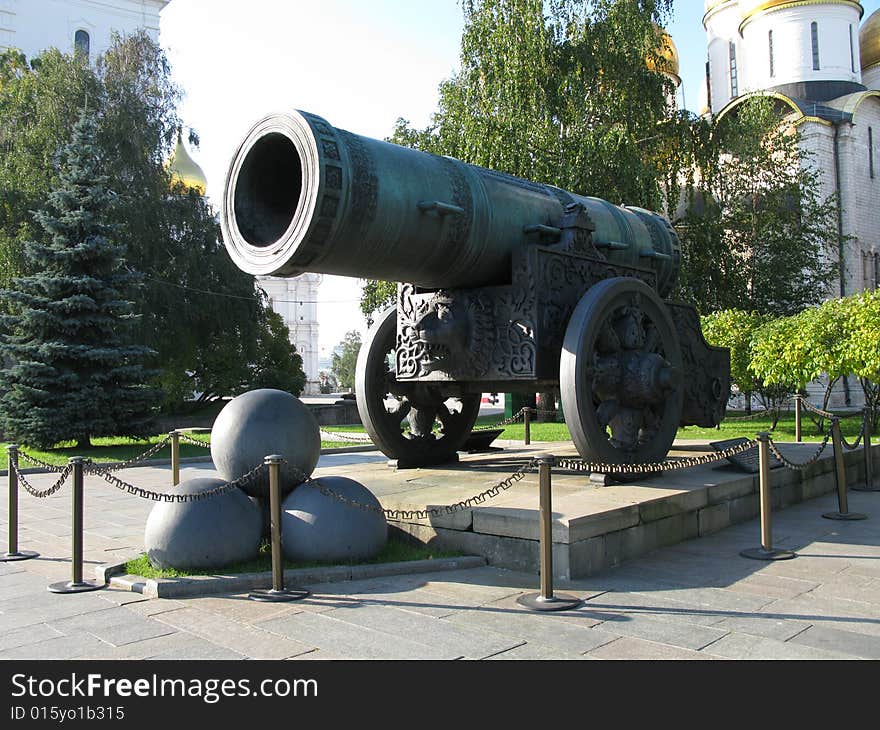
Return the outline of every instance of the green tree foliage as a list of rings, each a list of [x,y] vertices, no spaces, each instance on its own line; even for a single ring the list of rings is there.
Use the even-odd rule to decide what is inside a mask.
[[[751,371],[769,383],[790,383],[801,388],[823,375],[827,376],[823,406],[827,408],[833,386],[840,378],[852,374],[858,378],[864,392],[866,403],[875,408],[878,403],[878,384],[880,378],[880,293],[875,291],[827,301],[817,307],[808,308],[793,316],[779,318],[769,322],[756,332],[752,345]]]
[[[793,391],[790,380],[768,381],[754,371],[752,366],[754,355],[753,347],[756,336],[771,319],[767,316],[752,312],[731,309],[718,312],[701,317],[701,324],[704,336],[711,345],[730,348],[731,366],[731,381],[739,392],[744,395],[746,413],[750,413],[752,397],[757,395],[763,407],[770,411],[777,411],[783,401],[791,395]],[[774,417],[773,427],[777,423]]]
[[[0,424],[7,437],[42,448],[73,439],[79,447],[89,446],[91,436],[116,435],[147,436],[158,392],[144,385],[147,375],[143,363],[150,349],[132,343],[133,303],[128,296],[139,277],[125,266],[124,248],[112,241],[113,229],[105,223],[112,200],[97,141],[97,125],[94,115],[83,111],[73,130],[72,140],[61,151],[56,187],[48,197],[48,205],[34,216],[49,242],[29,241],[22,250],[23,259],[34,274],[13,279],[11,289],[0,292],[11,304],[12,314],[2,317],[5,332],[0,345],[0,355],[11,364],[0,372]]]
[[[29,67],[17,53],[0,55],[0,224],[0,283],[28,269],[21,253],[24,241],[40,237],[43,232],[33,225],[29,211],[41,206],[56,176],[51,157],[70,134],[78,111],[86,101],[98,116],[98,145],[104,152],[105,170],[115,195],[107,216],[133,268],[144,273],[144,284],[137,293],[136,308],[142,315],[137,324],[137,338],[156,352],[152,362],[159,371],[167,408],[174,408],[197,391],[205,398],[218,394],[234,395],[263,377],[253,368],[267,353],[259,348],[272,340],[271,321],[252,277],[237,269],[224,251],[215,212],[196,192],[178,187],[170,194],[170,178],[163,165],[181,126],[176,110],[181,94],[171,79],[171,70],[162,50],[142,33],[115,40],[93,68],[82,57],[65,55],[52,48],[33,60]],[[268,369],[282,372],[291,364],[280,361]]]
[[[821,196],[818,178],[807,153],[799,143],[799,131],[786,120],[775,99],[756,95],[716,122],[708,137],[704,121],[694,122],[691,137],[696,182],[687,192],[691,214],[678,226],[686,261],[682,282],[684,298],[694,302],[703,312],[732,308],[776,316],[791,315],[824,299],[835,276],[836,201]]]
[[[405,119],[399,119],[390,141],[584,194],[598,196],[614,202],[656,208],[661,206],[661,179],[658,175],[657,154],[668,134],[664,124],[671,118],[666,96],[672,87],[666,77],[648,67],[663,68],[659,55],[661,40],[653,23],[661,24],[671,8],[671,0],[464,0],[459,70],[440,85],[438,108],[427,129],[413,129]],[[372,286],[367,288],[361,307],[368,316],[387,303],[390,289]]]
[[[353,389],[355,385],[355,373],[357,360],[361,345],[361,337],[358,331],[350,331],[345,334],[343,341],[337,346],[338,352],[334,352],[331,359],[331,372],[336,381],[341,388]]]

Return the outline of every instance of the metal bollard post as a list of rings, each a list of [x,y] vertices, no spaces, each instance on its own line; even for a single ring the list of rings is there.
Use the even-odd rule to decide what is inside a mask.
[[[72,510],[73,514],[72,523],[72,580],[68,582],[58,582],[48,586],[49,591],[55,593],[75,593],[98,590],[104,588],[106,584],[100,584],[94,581],[84,581],[82,576],[83,568],[83,473],[84,457],[71,457],[68,462],[73,468]]]
[[[24,560],[38,557],[39,553],[31,551],[19,551],[18,546],[18,482],[16,469],[18,462],[18,445],[10,443],[7,447],[8,455],[8,551],[0,556],[0,562],[7,562]]]
[[[310,591],[304,589],[288,590],[284,588],[283,559],[281,533],[280,467],[284,459],[279,455],[265,456],[264,462],[269,468],[271,541],[272,553],[272,589],[257,589],[250,592],[249,597],[253,600],[265,602],[276,602],[297,600],[310,596]]]
[[[540,530],[540,574],[541,592],[526,594],[518,597],[516,602],[532,610],[545,611],[555,611],[575,608],[581,604],[580,600],[566,594],[554,595],[553,584],[552,539],[551,468],[554,462],[552,455],[538,459],[539,471]]]
[[[802,396],[798,393],[795,397],[795,439],[799,444],[802,440],[802,429],[801,425],[802,407]]]
[[[873,478],[873,468],[871,448],[871,438],[873,415],[872,410],[867,406],[864,411],[863,455],[864,459],[865,481],[865,486],[854,486],[850,488],[855,491],[868,491],[873,492],[880,491],[880,485],[875,485]]]
[[[524,423],[524,445],[530,445],[530,426],[531,408],[526,407],[523,409]]]
[[[824,513],[821,517],[836,520],[862,520],[867,518],[866,514],[848,512],[847,482],[839,419],[834,417],[831,424],[831,429],[838,497],[839,511]]]
[[[782,560],[795,558],[797,554],[791,551],[772,548],[772,503],[771,498],[770,475],[769,433],[763,432],[757,435],[759,455],[759,483],[760,505],[761,539],[761,547],[748,549],[739,552],[742,557],[760,560]]]
[[[169,433],[171,440],[171,460],[172,482],[172,486],[177,486],[180,482],[180,437],[179,432],[175,429]]]

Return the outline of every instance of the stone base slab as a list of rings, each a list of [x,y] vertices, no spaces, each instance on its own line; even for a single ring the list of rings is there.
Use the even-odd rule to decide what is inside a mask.
[[[755,518],[759,514],[758,475],[743,472],[726,461],[669,471],[660,477],[603,485],[591,483],[587,474],[552,470],[554,574],[559,579],[581,578],[662,547],[717,532],[726,527]],[[475,506],[447,513],[445,507],[474,496],[501,482],[530,458],[543,455],[577,457],[570,442],[522,444],[503,440],[504,451],[485,454],[461,454],[459,463],[430,468],[397,470],[382,462],[321,469],[321,474],[342,474],[362,482],[375,493],[386,510],[437,510],[426,519],[400,518],[389,523],[426,543],[485,557],[494,566],[539,573],[538,483],[535,471],[495,497]],[[832,451],[830,443],[817,462],[803,470],[775,469],[771,471],[772,502],[774,510],[836,490]],[[849,486],[864,483],[864,451],[859,449],[844,453]],[[816,453],[816,443],[779,443],[783,454],[796,463],[807,462]],[[677,441],[670,459],[715,453],[706,441]],[[872,447],[875,474],[880,473],[880,445]]]

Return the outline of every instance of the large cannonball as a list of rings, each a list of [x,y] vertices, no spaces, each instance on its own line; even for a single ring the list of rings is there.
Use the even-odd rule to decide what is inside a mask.
[[[372,558],[381,551],[387,540],[387,524],[384,514],[346,504],[333,497],[322,494],[316,486],[303,485],[292,492],[282,503],[282,543],[285,557],[298,561],[324,561],[341,562]],[[381,508],[379,501],[366,487],[351,479],[339,476],[323,476],[314,480],[314,484],[323,486],[342,496],[356,502]]]
[[[287,460],[281,467],[281,488],[284,495],[300,482],[296,469],[310,477],[320,455],[320,436],[318,424],[308,407],[291,394],[276,389],[260,389],[247,392],[231,400],[219,413],[213,425],[211,439],[211,455],[216,468],[223,478],[233,482],[262,463],[267,455],[279,454]],[[250,496],[268,498],[268,470],[264,470],[256,479],[240,485]]]
[[[144,541],[149,562],[156,568],[190,569],[216,568],[257,557],[262,529],[261,510],[257,502],[239,489],[235,489],[193,502],[158,502],[151,511],[146,522]],[[168,491],[173,494],[195,494],[212,490],[227,483],[224,479],[200,477],[186,480]]]

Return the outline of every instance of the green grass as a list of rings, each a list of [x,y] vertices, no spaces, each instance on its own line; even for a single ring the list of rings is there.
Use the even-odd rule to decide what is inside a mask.
[[[21,444],[21,450],[45,462],[59,466],[65,465],[70,457],[79,456],[92,459],[96,462],[116,462],[125,461],[140,455],[163,439],[168,434],[160,434],[141,440],[124,437],[102,437],[92,439],[92,447],[83,449],[76,448],[73,442],[61,443],[51,449],[39,449]],[[180,442],[180,457],[205,456],[210,454],[208,449]],[[170,459],[171,448],[169,443],[151,458],[155,459]],[[210,438],[205,434],[197,434],[191,436],[208,444]],[[23,468],[29,465],[22,459]],[[5,450],[6,444],[2,444]]]
[[[762,417],[749,420],[735,420],[741,413],[731,413],[729,419],[722,422],[719,428],[700,428],[695,426],[680,428],[676,437],[680,439],[703,439],[715,441],[739,437],[753,438],[760,431],[770,431],[772,422],[769,417]],[[566,441],[571,439],[566,423],[530,422],[530,437],[532,441]],[[784,413],[772,433],[777,441],[795,441],[795,419],[793,413]],[[811,419],[805,416],[802,419],[802,441],[818,442],[822,440],[830,424],[826,418],[823,426],[824,430],[819,432]],[[841,420],[841,429],[844,436],[850,440],[857,438],[862,419],[858,416]],[[505,427],[499,439],[522,441],[524,437],[524,423],[515,423]],[[480,416],[477,421],[476,426],[490,426],[501,420],[500,416]]]
[[[163,578],[177,578],[204,575],[233,574],[271,571],[271,546],[267,539],[261,543],[259,554],[255,559],[220,568],[200,570],[180,571],[172,569],[158,569],[153,567],[145,554],[127,562],[125,566],[126,573],[152,579]],[[376,564],[461,556],[465,554],[457,551],[441,551],[425,546],[402,541],[396,538],[390,538],[385,547],[376,557],[367,560],[355,561],[348,564]],[[331,562],[297,562],[285,560],[284,569],[308,568],[335,565]]]

